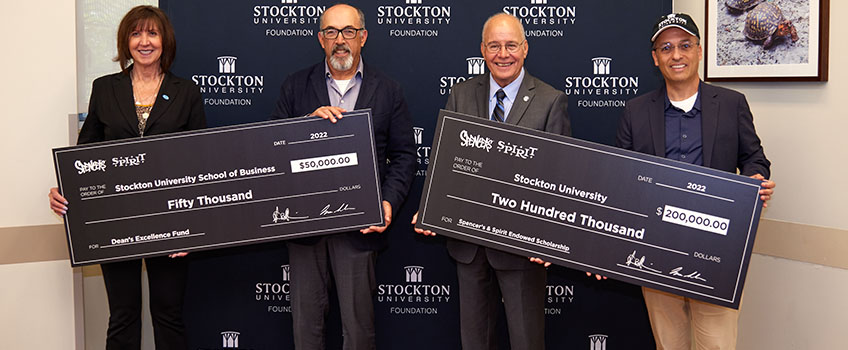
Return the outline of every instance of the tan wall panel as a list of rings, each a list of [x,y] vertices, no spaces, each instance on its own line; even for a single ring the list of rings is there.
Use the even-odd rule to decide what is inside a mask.
[[[33,226],[5,227],[0,229],[0,264],[9,264],[58,260],[69,260],[69,255],[63,225],[38,225]]]
[[[830,228],[766,219],[762,219],[759,224],[756,242],[754,248],[755,253],[839,268],[848,269],[848,255],[846,251],[848,244],[848,230]]]

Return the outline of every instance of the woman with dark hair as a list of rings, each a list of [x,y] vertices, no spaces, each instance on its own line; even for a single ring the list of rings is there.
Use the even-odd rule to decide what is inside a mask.
[[[117,34],[117,56],[114,60],[120,63],[121,72],[101,77],[94,81],[90,98],[88,115],[79,134],[78,144],[148,136],[204,128],[206,123],[200,91],[194,83],[171,74],[168,70],[174,59],[176,47],[172,26],[164,12],[153,6],[137,6],[129,11],[121,21]],[[186,253],[177,253],[167,256],[144,259],[148,274],[150,305],[156,349],[187,349],[182,313],[187,271]],[[141,349],[141,259],[121,262],[107,263],[101,265],[109,303],[110,315],[106,349]],[[51,209],[59,215],[64,215],[68,209],[68,203],[55,187],[48,194]]]

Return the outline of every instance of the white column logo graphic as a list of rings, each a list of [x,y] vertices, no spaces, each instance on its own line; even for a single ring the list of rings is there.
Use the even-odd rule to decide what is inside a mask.
[[[484,58],[480,57],[470,57],[466,59],[467,61],[467,67],[469,75],[477,75],[485,73],[485,62]]]
[[[418,283],[422,282],[423,266],[407,266],[404,267],[406,274],[406,282],[411,282]]]
[[[284,281],[290,281],[290,265],[281,265],[282,279]]]
[[[419,145],[423,143],[423,134],[424,128],[418,127],[413,127],[414,139],[416,144],[420,144]]]
[[[612,59],[607,57],[596,57],[592,59],[594,67],[594,74],[599,75],[606,75],[610,74],[610,67]]]
[[[601,334],[597,334],[595,335],[591,335],[589,336],[590,344],[590,350],[606,350],[606,341],[608,337],[609,336]]]
[[[219,67],[219,73],[236,73],[236,63],[237,57],[233,56],[220,56],[216,59],[218,59]]]
[[[231,331],[225,331],[221,332],[223,340],[223,348],[238,348],[238,342],[239,332]]]

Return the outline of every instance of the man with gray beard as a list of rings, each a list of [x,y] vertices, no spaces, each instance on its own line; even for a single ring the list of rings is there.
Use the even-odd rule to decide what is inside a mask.
[[[325,319],[329,309],[329,289],[334,284],[338,295],[345,349],[375,349],[375,337],[373,299],[376,288],[374,269],[377,251],[385,247],[387,235],[382,233],[391,222],[393,210],[397,211],[407,195],[414,176],[416,157],[411,118],[400,85],[361,60],[360,52],[368,37],[363,12],[351,6],[340,3],[327,9],[321,16],[318,38],[326,57],[322,62],[295,73],[285,79],[272,117],[276,119],[311,115],[321,117],[335,123],[348,110],[371,108],[377,162],[381,179],[382,204],[386,226],[364,228],[358,231],[288,241],[294,341],[296,349],[325,349]]]

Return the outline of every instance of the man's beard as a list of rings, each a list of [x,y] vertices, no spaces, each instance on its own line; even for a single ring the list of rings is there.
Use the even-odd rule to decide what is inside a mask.
[[[330,56],[330,65],[335,69],[339,71],[346,71],[351,69],[353,64],[354,58],[350,53],[351,51],[349,46],[345,43],[341,44],[334,45],[333,53],[340,49],[344,50],[349,54],[344,58],[337,57],[334,55]]]

